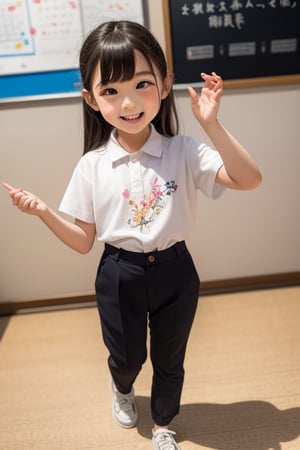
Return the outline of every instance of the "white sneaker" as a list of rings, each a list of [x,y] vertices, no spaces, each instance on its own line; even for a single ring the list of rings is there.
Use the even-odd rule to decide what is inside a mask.
[[[135,426],[137,422],[138,418],[137,408],[135,402],[134,391],[133,387],[129,394],[123,394],[118,391],[113,381],[112,384],[112,413],[115,420],[121,427],[126,428],[131,428]]]
[[[176,433],[167,429],[161,428],[157,430],[156,431],[152,430],[152,442],[154,450],[180,450],[180,448],[176,442],[175,441],[173,437]]]

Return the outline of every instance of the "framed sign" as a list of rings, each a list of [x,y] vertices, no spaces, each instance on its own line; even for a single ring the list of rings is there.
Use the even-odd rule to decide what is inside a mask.
[[[299,48],[300,32],[300,0],[201,0],[197,2],[193,0],[163,0],[163,5],[166,42],[166,50],[169,68],[175,75],[175,87],[201,84],[202,80],[200,76],[201,71],[209,73],[214,71],[223,77],[225,87],[245,87],[262,85],[296,83],[300,83],[300,52]]]

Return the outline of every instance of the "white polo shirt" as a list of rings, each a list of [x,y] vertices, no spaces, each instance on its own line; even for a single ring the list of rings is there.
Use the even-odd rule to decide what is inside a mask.
[[[225,188],[215,182],[217,172],[223,164],[219,153],[192,137],[179,135],[170,138],[160,135],[152,126],[150,136],[142,148],[136,153],[128,153],[118,144],[113,132],[106,146],[86,153],[78,162],[59,208],[60,211],[86,222],[95,223],[97,239],[102,242],[107,242],[116,247],[138,252],[148,252],[166,249],[175,243],[186,239],[194,229],[197,206],[197,190],[199,189],[209,198],[216,199],[221,195]]]

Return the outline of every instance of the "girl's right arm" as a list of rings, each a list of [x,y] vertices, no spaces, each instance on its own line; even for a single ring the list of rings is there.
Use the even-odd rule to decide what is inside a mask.
[[[66,245],[82,254],[88,253],[92,248],[95,238],[96,231],[94,223],[90,223],[84,222],[76,218],[73,224],[64,219],[50,208],[46,204],[33,194],[24,190],[21,188],[15,188],[4,182],[1,184],[8,190],[14,206],[17,206],[21,211],[29,214],[38,216],[47,227]]]

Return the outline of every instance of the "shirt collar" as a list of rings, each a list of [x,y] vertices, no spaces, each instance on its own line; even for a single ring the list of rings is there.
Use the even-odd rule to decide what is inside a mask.
[[[160,157],[162,153],[162,137],[156,130],[152,124],[150,124],[151,130],[149,137],[143,146],[139,150],[139,152],[143,152],[155,157]],[[122,159],[130,158],[130,153],[124,150],[119,144],[115,136],[115,130],[113,130],[111,134],[110,139],[108,144],[109,146],[109,153],[112,163],[114,163]]]

